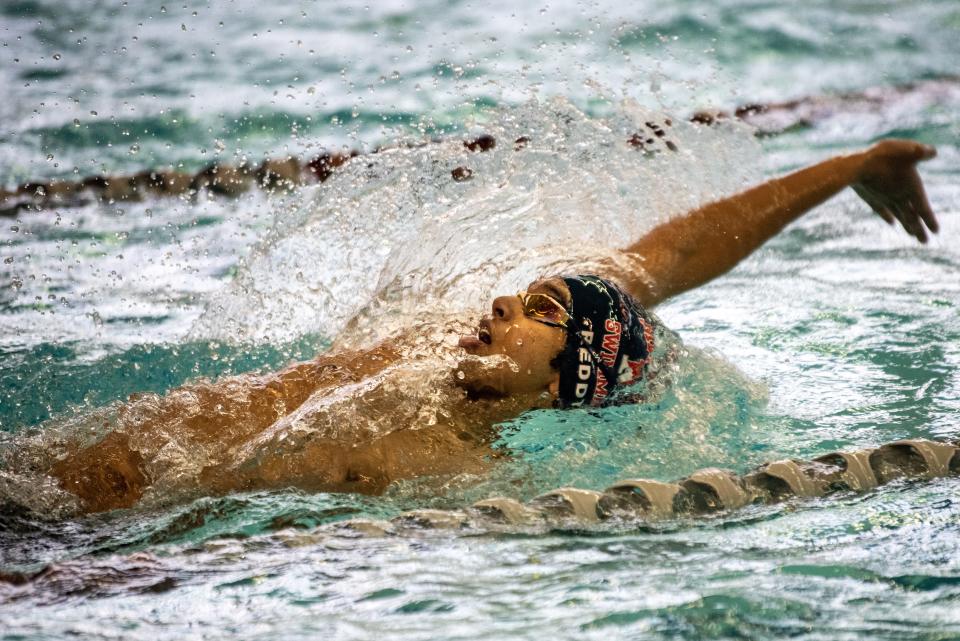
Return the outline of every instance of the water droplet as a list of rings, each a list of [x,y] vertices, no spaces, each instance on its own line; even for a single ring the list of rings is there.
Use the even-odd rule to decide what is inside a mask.
[[[60,53],[56,53],[53,55],[53,59],[58,61],[61,60],[62,57]]]
[[[137,144],[132,144],[129,148],[129,155],[133,155],[137,154],[140,150],[140,146]]]
[[[48,161],[52,161],[54,160],[54,156],[51,152],[51,154],[47,154],[46,159]]]

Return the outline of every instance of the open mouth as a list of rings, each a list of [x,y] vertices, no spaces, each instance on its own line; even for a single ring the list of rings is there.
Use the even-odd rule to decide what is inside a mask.
[[[483,319],[480,323],[476,335],[462,336],[459,341],[459,346],[471,352],[480,348],[484,345],[492,345],[492,334],[490,330],[489,319]]]
[[[492,344],[492,336],[489,327],[489,322],[485,319],[480,322],[480,325],[478,331],[478,337],[480,341],[488,345]]]

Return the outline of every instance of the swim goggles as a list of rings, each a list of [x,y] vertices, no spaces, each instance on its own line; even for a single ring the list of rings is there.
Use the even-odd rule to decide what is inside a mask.
[[[524,316],[536,321],[552,327],[566,328],[570,315],[561,303],[549,295],[538,293],[529,293],[524,291],[517,294],[521,302]]]

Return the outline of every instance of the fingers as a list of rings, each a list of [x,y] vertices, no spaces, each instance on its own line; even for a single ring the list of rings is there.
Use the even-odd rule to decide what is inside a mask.
[[[927,236],[918,214],[913,208],[909,200],[899,200],[885,199],[878,196],[869,199],[865,198],[877,214],[890,225],[898,220],[905,231],[922,243],[927,242]]]
[[[909,221],[909,228],[905,223],[905,228],[922,243],[926,243],[928,239],[927,229],[934,233],[939,232],[939,224],[931,208],[924,189],[922,181],[914,168],[907,178],[906,184],[907,188],[897,208],[901,211],[902,221]]]
[[[936,156],[936,149],[932,146],[905,139],[886,139],[877,143],[874,148],[879,155],[892,159],[896,159],[914,162],[914,163],[929,160]]]
[[[902,172],[899,176],[890,176],[882,182],[863,182],[853,185],[854,190],[871,208],[880,217],[890,225],[898,221],[906,232],[922,243],[926,243],[929,238],[928,230],[933,233],[939,232],[939,224],[928,201],[922,181],[915,167],[909,167],[906,172]],[[914,144],[914,150],[920,156],[931,157],[936,151],[927,145]]]
[[[920,243],[925,244],[928,242],[928,236],[924,227],[920,222],[920,218],[911,205],[910,218],[913,229],[913,235],[917,238]]]
[[[904,229],[908,234],[916,238],[920,243],[926,243],[926,235],[917,215],[912,211],[908,202],[900,202],[891,204],[891,211]]]
[[[939,224],[931,208],[924,189],[923,184],[918,175],[915,174],[913,188],[914,196],[911,200],[913,207],[917,214],[931,231],[936,234],[939,230]]]
[[[925,242],[923,230],[916,225],[915,217],[910,213],[898,208],[895,214],[901,225],[906,232],[922,243]]]
[[[853,189],[871,208],[871,209],[889,225],[894,225],[897,219],[894,213],[874,191],[862,185],[854,185]]]
[[[918,161],[923,161],[928,160],[934,158],[937,154],[936,148],[930,145],[922,144],[918,144],[917,157]]]

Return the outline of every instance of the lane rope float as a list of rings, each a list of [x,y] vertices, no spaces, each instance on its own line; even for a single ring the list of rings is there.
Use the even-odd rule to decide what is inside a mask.
[[[735,510],[749,505],[778,503],[793,499],[810,499],[843,492],[864,492],[899,479],[931,479],[960,475],[960,442],[945,442],[907,438],[865,450],[829,453],[808,461],[787,459],[765,463],[743,475],[716,468],[698,470],[675,482],[640,479],[622,479],[602,491],[565,487],[546,492],[524,503],[509,497],[493,497],[479,501],[466,508],[454,510],[421,509],[404,512],[388,521],[356,519],[319,526],[316,533],[345,532],[362,536],[392,536],[411,531],[434,530],[483,532],[538,526],[555,527],[588,526],[610,521],[640,524],[678,517],[697,517]]]
[[[131,175],[93,175],[76,181],[63,179],[24,182],[10,190],[0,188],[0,218],[48,209],[77,207],[96,202],[106,203],[131,202],[160,197],[237,197],[255,188],[270,192],[288,192],[301,185],[324,182],[339,168],[362,153],[357,150],[347,152],[325,152],[305,162],[293,157],[265,160],[258,165],[244,164],[213,163],[193,174],[172,168],[147,170]],[[960,100],[960,76],[946,76],[939,78],[830,96],[812,96],[784,102],[742,105],[731,111],[698,111],[689,118],[690,122],[708,126],[727,120],[739,120],[753,126],[758,137],[767,137],[807,127],[838,112],[875,111],[878,105],[904,100],[938,103],[955,98]],[[645,154],[679,151],[666,129],[673,124],[668,118],[658,122],[647,122],[625,140],[626,144]],[[496,147],[498,141],[491,135],[482,135],[462,142],[470,152],[486,152]],[[474,173],[469,167],[459,166],[451,169],[451,178],[458,182],[470,180]],[[513,141],[513,150],[520,151],[532,140],[526,135]],[[388,148],[377,148],[368,153],[376,154]],[[429,143],[416,143],[410,146],[421,146]]]

